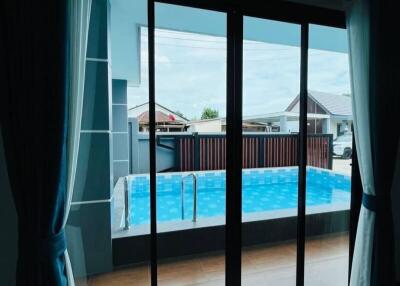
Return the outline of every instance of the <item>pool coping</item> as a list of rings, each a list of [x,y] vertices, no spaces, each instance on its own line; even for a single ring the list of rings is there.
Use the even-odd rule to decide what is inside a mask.
[[[173,259],[178,257],[196,255],[219,251],[224,251],[226,239],[226,225],[219,225],[214,226],[191,228],[174,231],[160,232],[157,233],[158,259]],[[242,246],[246,247],[264,244],[273,244],[296,240],[297,236],[297,216],[289,216],[289,217],[255,221],[243,222],[242,227]],[[150,234],[121,237],[112,239],[113,255],[113,263],[115,267],[121,267],[132,264],[142,263],[148,263],[150,259],[150,247],[151,243]],[[336,233],[343,233],[348,231],[350,211],[346,210],[311,214],[306,215],[306,236],[308,238],[328,235]]]
[[[204,218],[196,222],[193,222],[189,220],[178,220],[167,222],[157,223],[157,232],[161,233],[173,231],[180,231],[184,230],[220,226],[225,225],[225,216],[214,216],[216,217]],[[242,219],[242,223],[261,221],[285,218],[293,217],[297,217],[297,208],[292,208],[290,209],[284,209],[250,213],[243,214]],[[150,224],[145,224],[141,225],[133,225],[127,230],[125,230],[121,227],[114,230],[112,238],[118,238],[150,234]],[[340,204],[329,204],[307,207],[306,215],[309,215],[349,210],[351,207],[347,204],[344,203]]]
[[[161,173],[157,173],[157,175],[168,175],[166,176],[181,175],[179,176],[186,175],[192,173],[202,174],[218,172],[226,172],[226,169],[217,169],[215,170],[208,170],[186,171],[181,171]],[[273,170],[292,169],[298,169],[298,166],[286,166],[281,167],[272,167],[254,168],[250,168],[242,169],[242,170],[244,174],[257,172],[261,173],[266,170],[270,170],[275,171]],[[324,172],[331,173],[337,175],[341,175],[346,177],[350,177],[349,175],[344,172],[331,170],[332,169],[327,169],[318,167],[310,166],[306,166],[307,169],[311,169],[318,170]],[[148,178],[150,177],[149,173],[141,173],[139,174],[131,174],[127,176],[130,179],[134,177],[144,177]]]

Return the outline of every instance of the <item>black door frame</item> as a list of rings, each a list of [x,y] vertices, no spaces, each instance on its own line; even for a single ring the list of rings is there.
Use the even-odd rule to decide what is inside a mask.
[[[300,76],[300,107],[299,162],[298,211],[296,282],[297,286],[304,286],[305,213],[306,177],[307,104],[308,36],[309,23],[340,28],[345,28],[345,12],[281,1],[271,1],[265,2],[254,0],[241,1],[217,0],[148,0],[149,98],[150,134],[150,194],[151,242],[151,286],[157,286],[157,233],[156,210],[156,152],[155,117],[155,70],[154,53],[155,3],[162,3],[223,12],[227,14],[227,143],[227,154],[226,185],[231,191],[226,193],[226,273],[225,271],[226,285],[233,286],[241,286],[241,227],[242,189],[241,174],[242,170],[241,157],[234,154],[241,154],[242,142],[242,74],[243,52],[243,17],[248,16],[293,23],[301,25],[301,53]],[[351,224],[351,233],[357,225]],[[352,258],[352,252],[350,252],[350,262]]]
[[[156,124],[155,119],[155,48],[154,41],[155,19],[155,0],[148,0],[148,58],[149,80],[149,129],[150,169],[150,259],[151,281],[152,286],[157,286],[157,252],[158,248],[157,237],[156,204],[156,139],[155,128]]]
[[[241,275],[242,219],[242,156],[236,154],[242,154],[242,80],[243,46],[243,17],[238,9],[234,8],[227,13],[227,79],[226,106],[227,110],[226,129],[226,191],[226,211],[225,242],[225,285],[240,285]]]
[[[307,154],[307,123],[308,89],[307,85],[308,73],[308,51],[309,29],[308,23],[303,23],[301,26],[301,44],[300,83],[300,100],[299,129],[299,142],[298,146],[299,162],[298,166],[299,170],[298,175],[298,198],[297,245],[296,277],[296,286],[304,286],[304,271],[305,249],[305,231],[306,209],[306,176]]]

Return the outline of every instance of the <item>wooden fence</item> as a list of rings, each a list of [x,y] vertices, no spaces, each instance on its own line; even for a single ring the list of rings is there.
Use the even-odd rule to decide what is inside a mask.
[[[194,133],[191,135],[186,134],[178,135],[157,135],[157,146],[164,147],[173,150],[175,158],[175,171],[214,170],[226,169],[226,139],[224,134],[202,134]],[[243,168],[254,168],[273,167],[294,166],[298,165],[298,134],[243,134],[242,158]],[[333,150],[332,141],[333,139],[331,134],[322,134],[318,135],[308,135],[307,140],[307,164],[311,166],[329,169],[332,169],[332,160]],[[164,139],[173,140],[173,147],[162,143]]]

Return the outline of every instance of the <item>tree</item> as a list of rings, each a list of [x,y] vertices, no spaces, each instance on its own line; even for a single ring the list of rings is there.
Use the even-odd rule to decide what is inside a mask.
[[[201,119],[210,119],[217,118],[219,117],[219,113],[218,110],[213,109],[209,107],[205,107],[207,108],[204,108],[201,116]]]

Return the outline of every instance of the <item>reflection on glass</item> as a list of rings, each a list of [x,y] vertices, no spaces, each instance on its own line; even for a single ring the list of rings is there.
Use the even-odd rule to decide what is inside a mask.
[[[157,168],[157,230],[160,234],[159,245],[159,264],[158,279],[160,284],[187,285],[206,282],[211,284],[223,282],[225,273],[224,257],[222,253],[224,249],[225,199],[225,136],[224,132],[226,107],[226,15],[222,13],[158,3],[155,8],[155,77],[157,150],[156,154]],[[139,199],[137,203],[138,214],[136,223],[146,223],[147,206],[141,204]],[[193,236],[193,229],[196,229],[196,236]],[[216,250],[222,251],[217,253],[209,253]],[[174,257],[174,261],[164,259]]]
[[[243,149],[242,221],[249,226],[244,227],[243,238],[244,249],[243,254],[242,285],[295,285],[296,241],[296,228],[298,177],[297,145],[299,126],[298,118],[299,112],[294,105],[299,93],[300,63],[300,29],[299,25],[248,17],[244,17],[243,67]]]
[[[306,238],[305,267],[305,285],[347,285],[348,271],[348,229],[349,225],[348,216],[350,204],[351,168],[352,140],[352,116],[346,31],[341,29],[310,25],[309,46],[310,44],[309,56],[307,130],[307,151],[308,155],[307,164],[306,215],[307,227],[306,232],[310,235]],[[315,230],[311,230],[311,226],[315,226]]]

